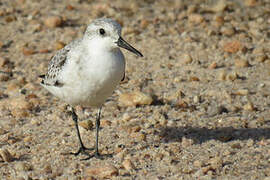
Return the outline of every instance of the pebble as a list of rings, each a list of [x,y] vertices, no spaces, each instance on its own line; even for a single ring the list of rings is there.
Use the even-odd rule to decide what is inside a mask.
[[[5,17],[5,22],[9,23],[13,21],[16,21],[17,20],[16,16],[12,15]]]
[[[253,103],[249,102],[243,106],[243,109],[246,111],[254,111],[255,110],[254,107]]]
[[[33,170],[33,168],[31,164],[24,162],[18,162],[16,165],[16,169],[20,171],[28,171]]]
[[[197,167],[201,167],[202,166],[202,162],[198,160],[195,160],[193,163],[194,166]]]
[[[122,163],[122,165],[125,169],[129,171],[133,169],[134,169],[134,165],[130,159],[125,159]]]
[[[142,19],[140,23],[141,30],[142,29],[148,28],[146,27],[149,25],[149,21],[145,19]]]
[[[239,77],[237,73],[233,71],[234,72],[230,72],[228,75],[227,73],[226,80],[234,81],[235,80]]]
[[[42,53],[48,53],[51,52],[47,49],[41,49],[37,52]]]
[[[219,80],[223,81],[227,79],[226,78],[227,75],[225,71],[220,71],[218,74],[218,80]]]
[[[199,78],[195,76],[191,76],[190,79],[190,81],[200,81],[200,79]]]
[[[186,137],[182,137],[181,145],[185,148],[190,146],[194,144],[194,140],[192,139],[187,139]]]
[[[235,34],[235,29],[232,27],[222,27],[220,31],[221,31],[222,34],[227,36],[231,36]]]
[[[1,82],[8,81],[10,77],[8,74],[4,73],[1,73],[0,71],[0,80]]]
[[[80,126],[84,128],[84,129],[88,131],[93,129],[94,125],[92,121],[90,120],[85,120],[81,121],[78,123],[79,125]]]
[[[227,7],[226,0],[220,0],[216,1],[212,1],[216,3],[212,5],[212,6],[207,8],[207,11],[213,12],[217,12],[215,13],[219,12],[223,12],[226,7]]]
[[[2,158],[4,162],[11,162],[14,158],[7,149],[0,149],[0,155]]]
[[[221,158],[219,157],[213,157],[215,158],[211,158],[209,161],[210,165],[212,169],[216,170],[222,167],[222,163],[223,163]]]
[[[29,48],[23,47],[22,50],[23,54],[26,56],[32,55],[36,53],[34,50]]]
[[[215,116],[223,113],[227,113],[229,111],[223,106],[210,106],[210,108],[208,110],[207,114],[210,116]]]
[[[245,96],[249,94],[249,90],[247,89],[240,89],[238,90],[232,94],[243,96]]]
[[[55,41],[54,48],[55,50],[59,50],[63,48],[66,44],[61,41],[57,41],[56,43]]]
[[[8,59],[1,57],[0,58],[0,67],[4,67],[10,63]]]
[[[250,66],[249,62],[247,60],[238,58],[236,59],[235,60],[235,66],[239,68],[247,67]]]
[[[117,176],[119,173],[118,169],[114,166],[109,164],[104,164],[106,165],[100,165],[89,167],[86,168],[84,172],[84,174],[87,176],[91,176],[89,177],[93,176],[103,179],[107,178],[108,179],[112,178],[112,176]]]
[[[217,64],[218,63],[215,62],[211,63],[208,67],[208,69],[216,69],[217,68]]]
[[[50,28],[60,27],[63,23],[63,21],[61,17],[59,16],[49,16],[51,17],[47,17],[44,21],[45,26],[49,27]]]
[[[233,41],[225,43],[223,48],[225,52],[231,53],[235,53],[243,49],[243,46],[240,41],[236,40]]]
[[[257,4],[257,0],[245,0],[244,3],[247,7],[251,7],[256,5]]]
[[[69,4],[66,6],[66,9],[70,11],[73,10],[74,10],[74,6],[73,6]]]
[[[263,54],[264,55],[259,55],[255,57],[255,60],[258,62],[264,62],[268,59],[267,55]]]
[[[193,61],[192,57],[188,54],[183,54],[181,58],[181,61],[185,64],[189,64]]]
[[[50,164],[48,162],[44,167],[42,171],[43,171],[44,174],[51,174],[52,172],[52,168]]]
[[[108,120],[104,119],[100,121],[100,125],[103,127],[107,126],[111,126],[112,122]]]
[[[33,104],[26,100],[25,97],[21,96],[20,96],[16,98],[13,98],[9,99],[9,103],[10,109],[16,109],[27,110],[31,110],[33,108]]]
[[[188,21],[191,23],[198,24],[202,23],[204,21],[204,17],[202,15],[198,14],[190,14],[188,17]]]
[[[120,94],[119,99],[119,101],[120,105],[124,106],[128,106],[145,105],[150,105],[152,103],[153,99],[148,95],[138,91],[134,91],[136,92],[126,93]]]

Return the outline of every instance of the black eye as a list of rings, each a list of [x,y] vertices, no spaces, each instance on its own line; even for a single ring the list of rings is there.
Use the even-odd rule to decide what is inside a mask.
[[[103,35],[105,34],[105,31],[102,27],[100,30],[99,28],[99,32],[102,36]]]

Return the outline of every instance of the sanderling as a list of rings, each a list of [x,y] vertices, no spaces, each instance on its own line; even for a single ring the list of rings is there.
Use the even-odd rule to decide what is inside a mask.
[[[140,52],[127,43],[121,36],[121,26],[114,20],[105,18],[101,18],[93,21],[87,28],[82,38],[74,41],[67,45],[53,56],[48,67],[48,71],[45,75],[41,75],[42,80],[41,85],[54,95],[69,104],[72,108],[71,110],[72,118],[75,124],[76,130],[80,145],[79,151],[71,154],[77,155],[81,153],[86,154],[86,150],[91,149],[85,147],[81,138],[78,126],[78,118],[75,111],[74,106],[79,105],[90,107],[95,107],[99,108],[96,120],[96,133],[95,156],[100,157],[98,150],[98,137],[100,122],[101,109],[102,105],[105,101],[112,93],[121,80],[123,80],[125,76],[125,59],[119,47],[124,48],[132,52],[141,57],[143,56]],[[94,157],[89,155],[89,158]]]

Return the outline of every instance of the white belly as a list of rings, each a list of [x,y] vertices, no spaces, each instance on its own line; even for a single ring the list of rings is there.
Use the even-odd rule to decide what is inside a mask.
[[[75,58],[73,59],[78,59],[79,61],[74,60],[67,64],[60,76],[60,80],[64,85],[61,87],[46,87],[50,92],[55,95],[69,104],[74,105],[78,105],[100,107],[105,101],[113,92],[123,77],[125,69],[125,61],[122,52],[119,50],[114,52],[106,54],[96,55],[90,59],[85,59],[81,57]]]

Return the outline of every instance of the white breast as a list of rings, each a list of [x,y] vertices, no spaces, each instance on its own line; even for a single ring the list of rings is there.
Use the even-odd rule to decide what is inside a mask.
[[[85,50],[84,53],[79,53],[76,49],[76,54],[71,51],[70,58],[71,60],[66,64],[60,76],[60,80],[65,84],[57,89],[49,90],[54,94],[69,104],[74,105],[94,106],[97,107],[101,106],[105,101],[112,93],[123,77],[125,69],[125,60],[123,55],[119,48],[117,50],[105,53],[87,54]],[[56,91],[54,93],[51,91]]]

